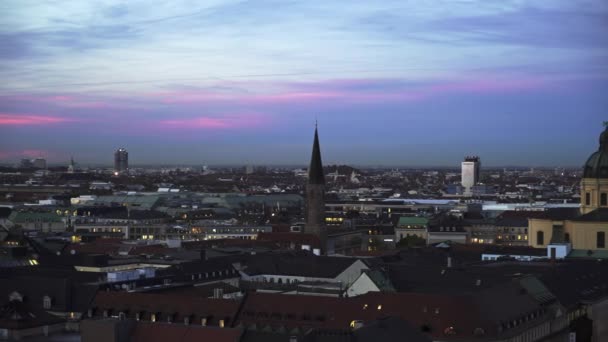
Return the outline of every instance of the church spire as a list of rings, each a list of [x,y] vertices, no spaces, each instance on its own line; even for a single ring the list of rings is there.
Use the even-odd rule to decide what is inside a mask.
[[[311,159],[309,168],[308,173],[308,184],[325,184],[323,168],[321,156],[320,147],[318,136],[317,123],[315,123],[315,130],[313,147]]]

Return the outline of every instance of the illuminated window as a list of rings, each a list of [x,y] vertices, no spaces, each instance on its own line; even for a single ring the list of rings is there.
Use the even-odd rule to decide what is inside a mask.
[[[156,322],[156,314],[152,313],[154,314],[151,314],[151,322]]]
[[[201,324],[202,326],[206,326],[207,324],[207,318],[202,318],[201,320]]]
[[[381,304],[377,306],[377,310],[381,310],[382,309],[382,305]]]
[[[219,321],[219,326],[220,328],[224,328],[224,320],[223,319]]]
[[[364,310],[368,308],[368,304],[364,304],[363,308]]]

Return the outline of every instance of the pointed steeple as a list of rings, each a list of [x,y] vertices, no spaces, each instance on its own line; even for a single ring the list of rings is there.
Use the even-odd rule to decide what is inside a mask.
[[[311,160],[308,172],[308,184],[325,184],[323,168],[321,156],[319,140],[318,137],[317,125],[315,122],[315,130],[313,148],[312,153]]]

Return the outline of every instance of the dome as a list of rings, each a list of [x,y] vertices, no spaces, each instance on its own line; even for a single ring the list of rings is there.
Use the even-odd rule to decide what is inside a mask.
[[[599,149],[590,156],[585,165],[584,168],[583,178],[604,178],[608,179],[608,125],[600,136],[600,145]]]

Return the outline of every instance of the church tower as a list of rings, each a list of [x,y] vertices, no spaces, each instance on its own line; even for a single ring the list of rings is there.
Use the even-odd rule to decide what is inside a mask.
[[[320,146],[318,136],[317,127],[315,126],[314,140],[311,159],[308,171],[308,179],[306,187],[306,221],[305,232],[317,235],[320,239],[321,243],[321,253],[325,255],[327,246],[326,242],[327,238],[327,234],[325,226],[325,204],[324,200],[325,188],[325,181],[321,157]]]
[[[599,149],[589,157],[583,169],[583,177],[581,183],[581,213],[584,214],[591,212],[599,208],[604,208],[608,207],[608,123],[603,123],[606,127],[599,137]]]

